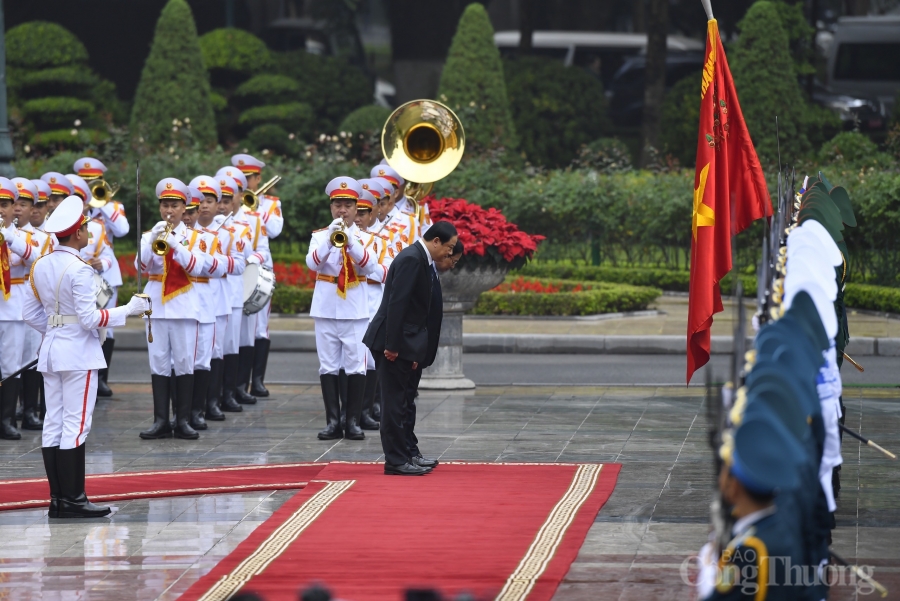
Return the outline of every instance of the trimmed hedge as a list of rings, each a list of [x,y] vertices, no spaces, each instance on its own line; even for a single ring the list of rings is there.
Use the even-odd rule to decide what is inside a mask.
[[[271,59],[270,54],[264,43],[258,37],[247,31],[235,28],[222,28],[208,32],[198,39],[205,68],[210,71],[219,70],[228,71],[246,75],[263,68],[267,67]]]
[[[285,314],[309,313],[312,300],[313,289],[298,288],[287,286],[276,286],[272,301],[272,312]],[[136,290],[136,281],[127,281],[119,289],[118,302],[120,306],[128,303]]]
[[[265,104],[279,104],[293,102],[299,94],[300,86],[294,79],[281,75],[264,74],[255,76],[240,85],[234,92],[233,96],[242,106],[251,106]]]
[[[663,293],[657,288],[598,282],[586,289],[575,292],[540,293],[534,292],[495,292],[491,291],[483,293],[470,313],[477,315],[527,315],[550,316],[588,315],[643,310]],[[585,282],[545,281],[566,288],[570,288]]]
[[[5,35],[7,61],[9,65],[29,69],[37,69],[64,66],[73,63],[86,63],[88,59],[88,52],[78,38],[65,28],[55,23],[44,21],[32,21],[17,26],[9,30]]]
[[[77,119],[86,119],[94,113],[94,105],[89,101],[68,97],[47,97],[27,101],[22,106],[22,112],[42,129],[46,129],[70,125]]]
[[[341,123],[339,127],[339,131],[357,134],[365,134],[380,133],[392,111],[382,106],[373,104],[361,107],[350,113]]]
[[[845,306],[852,309],[859,309],[876,311],[888,313],[900,314],[900,289],[881,286],[847,283],[844,293]]]
[[[248,128],[266,124],[277,124],[294,133],[303,139],[310,133],[315,118],[311,108],[307,103],[293,102],[284,104],[253,107],[243,112],[238,119],[241,126]]]
[[[285,155],[290,155],[298,153],[300,149],[298,142],[290,137],[290,135],[282,126],[272,123],[267,123],[256,127],[248,133],[245,144],[248,148],[258,151],[267,150],[271,152],[276,152]]]

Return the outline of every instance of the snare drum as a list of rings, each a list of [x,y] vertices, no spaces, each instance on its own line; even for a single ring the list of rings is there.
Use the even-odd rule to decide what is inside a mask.
[[[246,315],[254,314],[262,310],[272,297],[275,289],[275,274],[271,269],[263,265],[248,264],[243,274],[244,299],[243,312]]]
[[[95,295],[95,301],[97,309],[103,309],[108,305],[114,294],[113,288],[102,276],[95,272],[93,275]]]

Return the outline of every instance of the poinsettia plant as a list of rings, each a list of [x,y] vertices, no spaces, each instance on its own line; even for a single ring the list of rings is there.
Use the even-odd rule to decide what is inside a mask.
[[[538,245],[546,237],[538,235],[530,235],[520,230],[515,224],[508,222],[505,216],[495,208],[486,209],[478,205],[462,199],[428,197],[424,200],[428,205],[432,221],[445,220],[453,223],[459,234],[459,239],[465,246],[464,255],[458,266],[471,269],[483,266],[507,267],[512,270],[520,267],[533,257]]]

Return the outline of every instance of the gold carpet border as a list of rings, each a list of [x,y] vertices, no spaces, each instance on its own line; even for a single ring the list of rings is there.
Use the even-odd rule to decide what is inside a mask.
[[[175,470],[138,472],[118,472],[103,474],[88,474],[85,479],[89,480],[114,477],[123,477],[167,475],[193,473],[222,472],[263,469],[274,469],[319,466],[317,465],[327,466],[327,463],[313,463],[279,464],[267,464],[223,467],[201,468],[187,468]],[[0,486],[30,483],[47,482],[46,476],[42,478],[5,480],[0,481]]]
[[[250,489],[262,491],[297,488],[305,488],[309,482],[289,482],[287,483],[266,483],[220,487],[206,487],[183,489],[166,489],[150,491],[140,491],[129,493],[119,493],[91,496],[96,500],[112,500],[123,498],[141,499],[148,495],[157,495],[186,496],[192,494],[222,494],[230,492],[239,492]],[[49,499],[38,499],[25,501],[0,503],[0,509],[13,506],[33,505],[40,506],[49,504]]]
[[[329,506],[333,502],[357,481],[354,480],[328,482],[324,488],[311,497],[271,534],[231,572],[220,578],[198,601],[224,601],[240,590],[251,578],[260,574],[292,544],[308,526],[312,524]]]
[[[553,509],[548,518],[541,527],[530,547],[516,569],[508,579],[495,601],[523,601],[529,595],[538,579],[543,573],[556,552],[566,532],[583,504],[588,498],[595,487],[603,464],[581,464],[578,468],[568,489]]]

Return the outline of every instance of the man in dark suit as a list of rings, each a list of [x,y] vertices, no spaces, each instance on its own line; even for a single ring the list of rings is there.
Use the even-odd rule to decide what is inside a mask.
[[[430,311],[443,309],[440,302],[433,302],[433,287],[440,284],[433,263],[450,255],[458,239],[455,227],[449,222],[435,222],[421,238],[395,256],[388,273],[381,304],[362,340],[376,359],[382,391],[383,412],[380,431],[385,458],[385,473],[395,475],[422,475],[431,471],[432,467],[424,467],[415,462],[409,453],[405,428],[408,409],[409,390],[415,370],[428,358],[429,337],[428,326]],[[440,320],[437,324],[439,338]]]
[[[432,288],[432,303],[427,322],[428,336],[428,350],[425,360],[415,369],[410,381],[407,398],[407,418],[405,424],[407,446],[413,463],[422,467],[436,467],[439,461],[424,459],[418,447],[418,440],[414,432],[417,410],[415,400],[418,396],[418,389],[424,368],[430,367],[435,361],[439,345],[443,313],[442,309],[443,305],[441,284],[439,277]],[[435,261],[434,266],[439,275],[453,269],[462,257],[464,250],[463,242],[457,241],[450,256]]]

